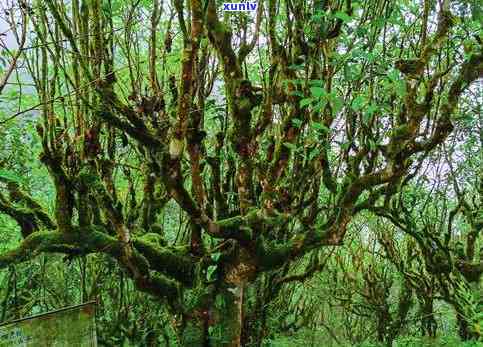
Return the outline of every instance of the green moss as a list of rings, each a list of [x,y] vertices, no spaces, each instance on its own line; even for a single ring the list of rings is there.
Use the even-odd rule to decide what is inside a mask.
[[[140,238],[145,241],[153,244],[159,247],[164,247],[166,242],[161,235],[157,232],[150,232],[141,236]],[[158,230],[162,230],[160,229],[155,229]],[[154,229],[153,226],[152,229]]]
[[[237,108],[242,112],[248,112],[251,110],[252,106],[250,99],[246,98],[241,98],[237,103]]]
[[[282,265],[289,260],[290,256],[292,253],[294,245],[291,241],[283,244],[276,244],[267,242],[263,240],[263,238],[259,238],[257,245],[256,254],[258,261],[259,268],[263,271],[266,270],[274,269]]]
[[[181,295],[181,289],[179,285],[176,281],[170,279],[160,274],[152,274],[151,277],[152,284],[156,287],[154,291],[159,293],[159,297],[164,297],[175,300],[176,302],[180,299]]]
[[[39,253],[45,251],[51,251],[60,250],[65,243],[64,233],[44,231],[46,232],[36,232],[24,239],[20,246],[0,255],[0,268],[6,267],[12,264],[16,264],[28,260]],[[75,249],[75,247],[66,245],[63,247],[66,251]]]
[[[76,228],[75,231],[71,237],[73,242],[75,242],[87,253],[95,251],[102,250],[106,253],[116,258],[118,258],[121,254],[122,248],[122,244],[114,237],[109,235],[105,229],[101,227],[95,226],[87,228]]]
[[[140,238],[133,241],[135,247],[139,252],[145,256],[148,261],[151,268],[158,271],[165,273],[165,274],[178,280],[189,287],[193,284],[194,272],[194,266],[192,260],[188,257],[177,254],[169,250],[163,248],[156,244]]]
[[[205,336],[203,327],[203,323],[201,320],[193,319],[188,320],[184,329],[181,338],[181,342],[180,340],[182,346],[204,346],[204,336]]]

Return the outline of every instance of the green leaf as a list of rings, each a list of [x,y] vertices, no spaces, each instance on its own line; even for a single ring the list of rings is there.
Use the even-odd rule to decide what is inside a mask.
[[[365,37],[367,34],[368,30],[364,27],[361,26],[356,29],[356,35],[359,37]]]
[[[376,143],[371,139],[368,140],[369,146],[369,148],[371,151],[375,151],[377,148]]]
[[[334,17],[341,19],[344,22],[350,22],[352,19],[353,18],[346,13],[341,11],[337,11],[334,15]]]
[[[405,81],[400,78],[399,70],[393,69],[387,75],[390,81],[392,82],[394,90],[395,90],[397,95],[400,97],[404,97],[406,94],[406,88]]]
[[[300,128],[302,125],[302,120],[295,118],[293,119],[292,120],[293,127],[294,125],[296,128]]]
[[[387,19],[380,17],[376,19],[372,22],[377,28],[382,28],[384,25],[386,21],[386,20]]]
[[[23,182],[23,178],[15,173],[7,170],[0,170],[0,180],[2,179],[6,181],[11,181],[19,183],[21,183]]]
[[[330,95],[329,93],[330,99],[330,100],[334,113],[338,113],[342,108],[343,106],[343,102],[341,98],[337,96],[333,93],[331,93]]]
[[[313,99],[311,98],[305,98],[301,100],[300,101],[300,107],[303,108],[312,103]]]
[[[350,142],[345,142],[340,145],[340,146],[342,150],[347,150],[349,148],[350,144]]]
[[[364,112],[363,117],[364,123],[367,124],[371,121],[374,114],[379,108],[375,105],[374,104],[370,104],[367,108],[366,112]]]
[[[398,96],[402,98],[403,97],[406,95],[406,86],[404,81],[400,80],[395,83],[395,89]]]
[[[222,253],[220,252],[214,252],[216,253],[212,253],[210,256],[212,260],[217,261],[218,261]]]
[[[284,142],[283,145],[291,150],[295,151],[296,147],[296,145],[288,142]]]
[[[396,13],[394,13],[391,17],[387,19],[387,22],[394,25],[404,25],[404,21],[402,20],[401,16]]]
[[[366,97],[363,95],[358,95],[352,102],[351,106],[354,111],[358,111],[362,109],[363,108],[367,101]]]
[[[347,63],[344,66],[344,78],[350,81],[356,80],[358,76],[358,71],[356,67]]]
[[[393,82],[401,80],[400,79],[400,78],[398,70],[394,69],[392,69],[387,75],[389,79]]]
[[[314,158],[320,154],[320,152],[319,148],[316,147],[316,148],[311,149],[310,153],[309,151],[308,160],[310,161],[314,159]]]
[[[314,107],[313,109],[315,112],[319,112],[323,110],[327,104],[327,101],[325,99],[321,99]]]
[[[290,64],[288,68],[292,70],[302,70],[304,69],[304,65],[302,64]]]
[[[217,268],[217,266],[215,265],[210,265],[207,269],[206,277],[208,281],[210,281],[214,279],[214,274]]]
[[[324,88],[318,87],[311,87],[310,90],[312,95],[317,98],[320,98],[326,95],[327,93]]]
[[[296,90],[291,92],[290,91],[290,95],[302,97],[304,97],[304,94],[301,92]]]
[[[324,124],[317,122],[315,122],[311,124],[311,126],[314,130],[323,132],[325,133],[330,132],[330,129],[326,126]]]
[[[325,85],[325,81],[324,80],[316,79],[312,79],[308,81],[311,86],[316,86],[323,87]]]

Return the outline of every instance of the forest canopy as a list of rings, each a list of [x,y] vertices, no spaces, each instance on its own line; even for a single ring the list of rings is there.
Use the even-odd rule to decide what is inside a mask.
[[[482,341],[483,203],[483,90],[482,7],[478,0],[259,0],[254,11],[224,11],[223,1],[206,0],[0,0],[0,322],[96,299],[98,344],[105,346],[259,346],[406,345],[476,345]]]

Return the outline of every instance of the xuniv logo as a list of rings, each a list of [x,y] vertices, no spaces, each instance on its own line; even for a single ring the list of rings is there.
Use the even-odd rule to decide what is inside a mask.
[[[247,11],[247,12],[251,11],[255,11],[257,8],[257,3],[254,3],[247,2],[243,3],[224,3],[223,6],[223,10],[226,11]]]

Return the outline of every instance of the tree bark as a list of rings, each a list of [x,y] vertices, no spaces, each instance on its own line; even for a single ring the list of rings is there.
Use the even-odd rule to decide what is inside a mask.
[[[244,284],[235,285],[224,282],[218,290],[208,305],[204,307],[199,307],[195,309],[188,315],[186,315],[184,323],[180,327],[179,338],[181,346],[188,347],[197,347],[201,346],[218,347],[237,347],[241,346],[241,335],[243,323],[243,311],[242,313]]]

